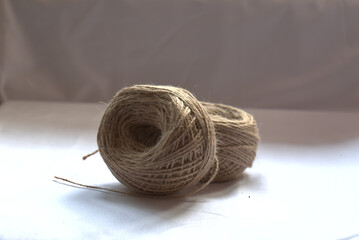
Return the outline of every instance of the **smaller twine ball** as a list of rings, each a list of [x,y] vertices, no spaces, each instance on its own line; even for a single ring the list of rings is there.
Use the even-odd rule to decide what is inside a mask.
[[[138,193],[152,195],[168,195],[181,190],[188,193],[193,193],[201,189],[212,181],[218,170],[218,162],[215,157],[216,145],[215,128],[207,112],[200,102],[188,91],[180,88],[168,86],[136,85],[121,90],[116,94],[109,104],[104,114],[99,127],[97,139],[100,154],[111,172],[121,183]],[[206,182],[200,181],[210,173],[212,178]]]
[[[217,142],[217,157],[219,161],[219,170],[216,176],[212,182],[217,182],[217,183],[231,180],[240,177],[246,168],[251,167],[256,155],[257,147],[259,140],[258,130],[256,122],[252,115],[240,109],[226,105],[220,104],[216,104],[205,102],[201,102],[208,112],[215,126]]]

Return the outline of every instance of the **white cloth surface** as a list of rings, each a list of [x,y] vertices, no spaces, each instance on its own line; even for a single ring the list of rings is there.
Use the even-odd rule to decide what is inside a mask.
[[[55,175],[86,184],[121,190],[126,190],[111,174],[98,154],[82,162],[82,156],[96,149],[96,136],[98,124],[105,108],[104,104],[81,104],[9,101],[0,107],[0,239],[277,239],[350,239],[359,239],[359,173],[359,113],[256,110],[251,110],[259,124],[261,139],[255,164],[241,179],[221,184],[212,184],[206,189],[196,195],[177,200],[159,199],[145,199],[67,186],[53,181]]]
[[[355,0],[183,0],[179,1],[157,0],[112,0],[108,1],[88,0],[64,1],[22,0],[1,0],[0,8],[0,100],[11,100],[78,101],[87,102],[108,101],[119,88],[139,83],[167,84],[184,87],[206,101],[227,103],[232,105],[240,103],[244,107],[330,110],[359,109],[359,1]]]

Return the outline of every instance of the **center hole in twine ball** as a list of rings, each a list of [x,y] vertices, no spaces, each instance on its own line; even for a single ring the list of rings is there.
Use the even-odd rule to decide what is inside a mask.
[[[146,147],[152,147],[156,145],[160,139],[162,134],[160,129],[152,125],[144,124],[135,124],[129,128],[130,135],[131,135],[134,141],[143,145]]]

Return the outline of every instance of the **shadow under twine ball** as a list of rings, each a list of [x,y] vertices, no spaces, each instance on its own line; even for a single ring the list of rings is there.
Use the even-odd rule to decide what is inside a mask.
[[[219,161],[219,171],[212,182],[223,182],[235,179],[241,176],[243,172],[246,168],[251,167],[256,155],[257,147],[259,140],[258,130],[256,122],[252,115],[240,109],[226,105],[220,104],[216,104],[205,102],[201,102],[208,112],[215,126],[217,142],[217,151],[216,155]]]
[[[191,194],[200,190],[210,183],[216,175],[218,170],[218,161],[215,156],[216,146],[216,140],[214,124],[204,106],[190,93],[184,89],[168,86],[137,85],[132,87],[125,88],[119,91],[110,102],[103,116],[98,130],[97,141],[100,153],[111,172],[122,184],[139,193],[151,195],[168,195],[179,191]],[[207,180],[203,183],[205,176]]]

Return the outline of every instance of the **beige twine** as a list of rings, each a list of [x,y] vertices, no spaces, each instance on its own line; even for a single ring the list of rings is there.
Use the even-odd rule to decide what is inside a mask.
[[[252,115],[240,109],[226,105],[201,102],[208,112],[215,126],[217,142],[217,157],[219,161],[219,170],[213,182],[222,182],[232,180],[241,176],[243,172],[246,168],[251,167],[256,155],[257,147],[259,140],[259,136],[256,122]]]
[[[114,176],[127,187],[140,193],[154,195],[167,195],[183,189],[196,188],[201,188],[209,183],[215,176],[217,171],[212,172],[212,179],[200,185],[196,186],[217,164],[215,157],[216,141],[214,126],[207,112],[191,93],[183,89],[167,86],[156,86],[138,85],[120,90],[110,103],[104,114],[98,131],[97,140],[100,154]]]
[[[211,182],[222,182],[237,178],[246,168],[251,166],[256,154],[257,146],[259,139],[256,123],[252,116],[242,110],[225,105],[200,102],[189,92],[181,88],[169,86],[137,85],[119,90],[109,104],[104,114],[99,127],[97,138],[99,150],[83,157],[83,160],[99,151],[104,161],[113,175],[124,185],[138,193],[150,196],[169,196],[180,197],[196,193],[205,187]],[[54,177],[60,180],[83,187],[113,191],[113,190],[76,183],[66,179]]]

